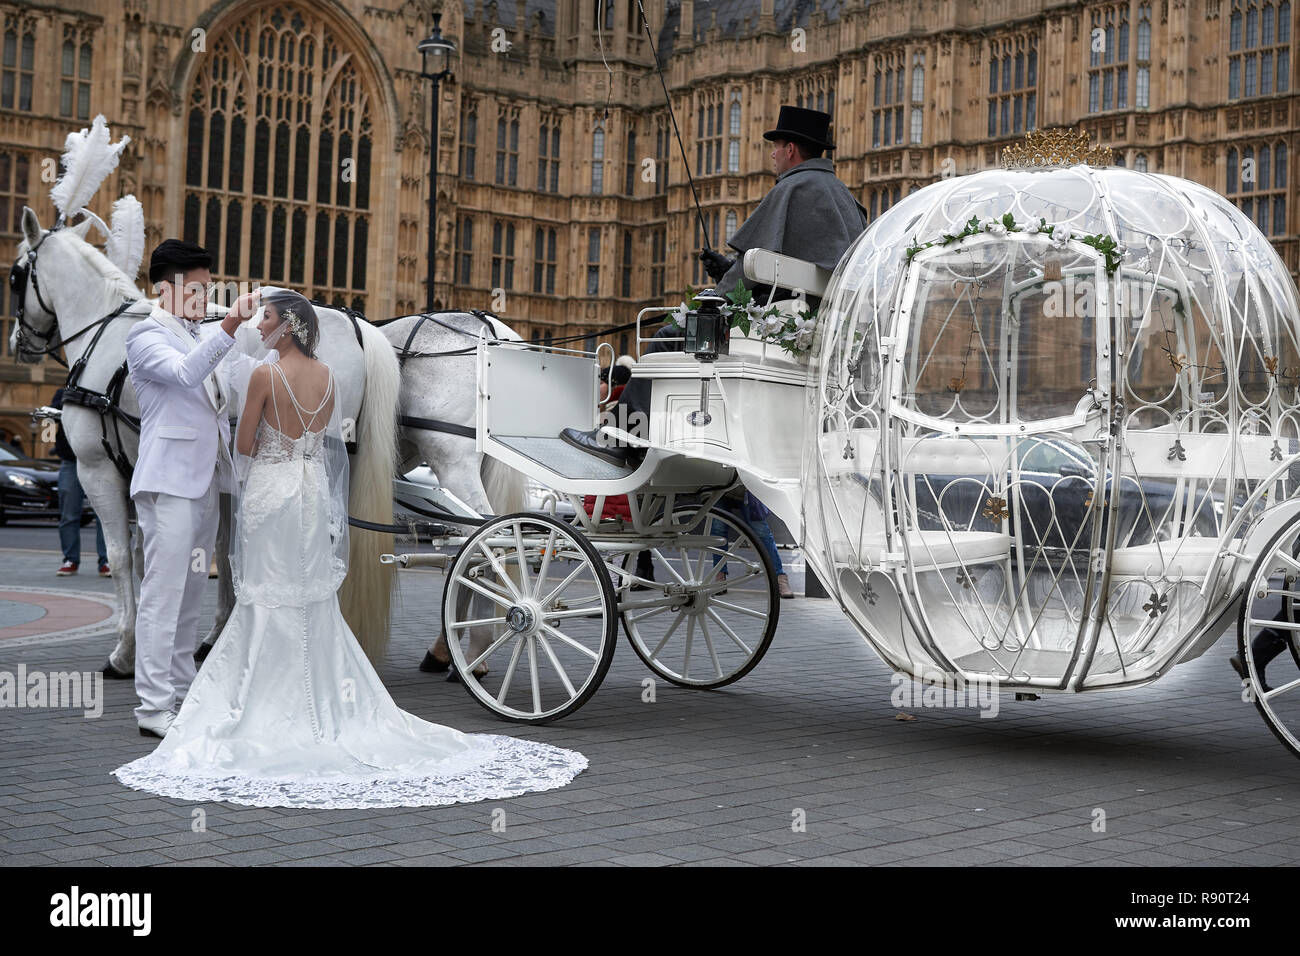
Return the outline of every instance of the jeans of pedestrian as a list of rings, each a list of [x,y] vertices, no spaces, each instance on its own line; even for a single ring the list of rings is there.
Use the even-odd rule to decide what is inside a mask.
[[[766,519],[748,521],[759,543],[770,557],[775,574],[779,575],[784,573],[782,562],[769,524]],[[714,519],[712,523],[710,533],[716,535],[723,535],[729,543],[734,540],[734,536],[721,521]],[[712,557],[712,564],[716,566],[722,558],[715,553]]]
[[[58,492],[60,512],[59,531],[63,559],[80,565],[81,543],[81,523],[84,507],[85,495],[77,475],[77,462],[64,460],[61,464],[58,481]],[[100,521],[96,515],[97,545],[99,565],[107,564],[106,546]]]
[[[1255,635],[1252,641],[1252,654],[1263,681],[1266,667],[1288,647],[1292,636],[1290,632],[1272,628],[1265,628]],[[1276,621],[1289,622],[1290,618],[1285,607],[1274,617]]]

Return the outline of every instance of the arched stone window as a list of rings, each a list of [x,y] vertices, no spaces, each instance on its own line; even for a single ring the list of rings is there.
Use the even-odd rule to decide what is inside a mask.
[[[209,54],[201,59],[188,99],[184,180],[183,235],[213,252],[215,279],[288,285],[313,298],[364,310],[370,239],[373,100],[362,81],[354,53],[345,49],[322,18],[287,3],[251,11],[209,42]]]

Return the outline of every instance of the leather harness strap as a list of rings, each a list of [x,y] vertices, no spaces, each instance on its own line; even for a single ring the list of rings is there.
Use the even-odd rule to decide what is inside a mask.
[[[120,406],[121,395],[128,376],[128,367],[125,361],[115,371],[104,391],[98,392],[81,385],[80,379],[102,336],[111,321],[124,313],[139,300],[126,300],[113,312],[99,321],[98,326],[84,353],[72,366],[64,386],[64,404],[74,404],[99,412],[101,424],[101,443],[106,455],[124,479],[129,482],[133,473],[133,467],[123,449],[120,427],[124,424],[138,434],[140,430],[140,419],[123,411]],[[109,421],[111,417],[116,448],[109,440]]]
[[[474,427],[466,426],[445,421],[402,415],[397,419],[401,425],[418,429],[439,432],[472,439],[477,437],[477,431]]]

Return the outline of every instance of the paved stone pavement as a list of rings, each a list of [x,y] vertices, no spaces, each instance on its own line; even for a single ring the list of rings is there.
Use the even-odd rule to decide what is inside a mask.
[[[392,646],[381,675],[402,708],[468,732],[509,733],[581,750],[591,764],[568,788],[501,801],[423,809],[302,811],[177,802],[124,788],[109,772],[152,746],[134,728],[130,682],[106,682],[103,716],[88,720],[75,710],[0,710],[0,861],[7,865],[490,864],[743,865],[971,864],[1192,866],[1294,864],[1300,857],[1300,762],[1281,747],[1249,704],[1241,703],[1236,678],[1227,667],[1229,640],[1150,687],[1115,695],[1015,702],[1004,696],[998,718],[982,720],[974,709],[921,710],[911,722],[896,719],[888,672],[829,600],[784,601],[778,636],[765,660],[746,679],[720,692],[693,692],[659,682],[656,703],[641,703],[641,680],[648,674],[625,643],[598,694],[577,714],[553,726],[524,728],[500,722],[456,686],[415,669],[436,622],[442,576],[433,571],[404,571]],[[89,576],[57,580],[53,549],[53,533],[0,532],[0,588],[12,592],[28,587],[107,594],[113,583]],[[0,644],[0,669],[98,670],[113,640],[106,634]],[[197,807],[207,815],[204,833],[190,826]],[[506,812],[503,833],[491,827],[497,809]],[[1098,809],[1105,812],[1105,832],[1094,831]]]

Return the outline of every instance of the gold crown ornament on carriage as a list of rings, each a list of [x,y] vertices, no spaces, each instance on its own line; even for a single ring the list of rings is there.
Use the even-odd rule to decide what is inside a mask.
[[[1200,183],[1112,165],[1108,149],[1089,145],[1086,132],[1040,131],[1003,153],[1003,167],[944,180],[916,191],[878,218],[843,257],[826,292],[810,371],[811,427],[803,456],[807,557],[870,643],[897,671],[942,683],[992,681],[1024,695],[1142,685],[1203,652],[1236,625],[1245,690],[1283,742],[1300,754],[1300,610],[1291,606],[1300,593],[1300,498],[1295,497],[1300,447],[1300,314],[1291,275],[1268,240],[1238,207]]]

